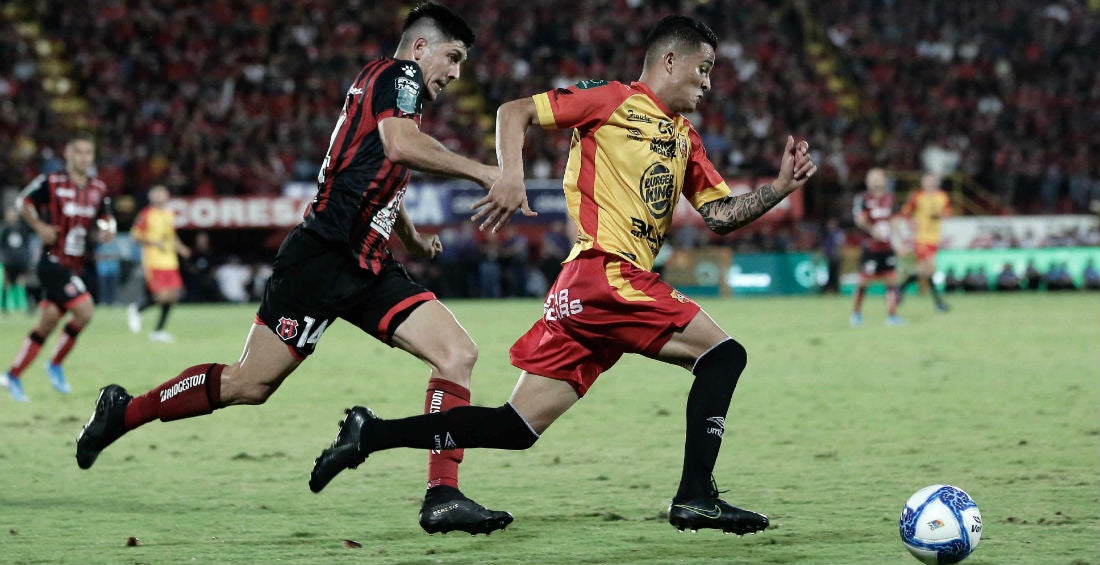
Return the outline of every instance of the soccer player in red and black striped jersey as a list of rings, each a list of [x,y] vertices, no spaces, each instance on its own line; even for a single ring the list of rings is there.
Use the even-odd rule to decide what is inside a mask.
[[[859,260],[859,277],[854,295],[853,310],[850,316],[850,324],[857,327],[863,323],[862,307],[868,285],[873,281],[883,281],[886,285],[887,325],[898,325],[902,323],[897,314],[899,296],[896,271],[897,258],[893,240],[895,215],[893,193],[887,190],[887,175],[882,168],[875,167],[869,170],[865,177],[866,191],[854,196],[852,215],[856,226],[865,232]]]
[[[419,233],[402,204],[412,169],[473,180],[488,189],[499,176],[499,169],[457,155],[419,129],[423,100],[435,100],[450,82],[457,79],[475,36],[466,22],[447,8],[430,2],[419,5],[409,13],[394,57],[381,57],[365,66],[348,88],[318,179],[318,193],[299,224],[287,237],[280,248],[255,321],[240,359],[233,364],[205,363],[190,367],[151,391],[131,398],[120,385],[104,387],[92,417],[78,438],[77,459],[80,468],[89,468],[102,449],[126,432],[155,419],[166,421],[202,415],[224,406],[263,403],[311,352],[334,320],[345,319],[382,342],[415,355],[431,367],[424,411],[435,412],[469,404],[471,372],[478,354],[472,339],[431,292],[412,280],[388,250],[389,238],[395,233],[412,253],[432,258],[442,250],[438,236]],[[450,450],[429,454],[428,490],[420,513],[420,525],[429,533],[457,530],[485,534],[506,527],[513,518],[506,512],[487,510],[459,492],[457,468],[463,452]],[[315,493],[324,486],[310,483]]]
[[[95,145],[91,135],[79,134],[68,141],[64,149],[65,171],[37,176],[20,194],[17,204],[23,217],[42,241],[42,253],[36,270],[45,295],[39,305],[39,316],[37,324],[24,341],[5,377],[13,400],[28,401],[20,379],[24,370],[37,356],[43,344],[67,313],[71,316],[46,367],[51,386],[65,395],[71,391],[62,369],[62,363],[74,346],[77,338],[94,314],[94,302],[80,275],[91,244],[97,241],[107,242],[114,238],[116,229],[106,185],[91,174],[95,159]]]
[[[481,228],[499,229],[515,211],[528,212],[521,154],[528,126],[574,130],[563,184],[569,213],[579,230],[578,240],[546,297],[543,315],[510,349],[512,363],[523,371],[508,403],[496,408],[470,406],[397,420],[380,420],[361,405],[352,409],[332,447],[323,452],[312,472],[315,479],[328,480],[348,466],[344,451],[351,450],[363,457],[375,451],[396,447],[435,449],[443,441],[453,448],[476,447],[527,449],[551,424],[587,393],[595,380],[625,353],[637,353],[691,370],[695,377],[687,398],[685,456],[679,489],[669,509],[669,523],[680,529],[713,528],[740,534],[757,532],[769,526],[765,516],[735,507],[720,499],[711,478],[724,432],[726,414],[737,382],[747,362],[746,351],[693,302],[652,272],[653,262],[671,228],[674,207],[683,199],[700,213],[712,230],[723,235],[750,223],[806,183],[816,170],[806,144],[788,135],[777,179],[749,193],[735,196],[707,157],[699,135],[685,117],[710,89],[718,39],[706,24],[680,15],[662,19],[647,37],[644,67],[640,79],[631,83],[588,81],[506,103],[498,110],[497,147],[502,177],[476,206]]]

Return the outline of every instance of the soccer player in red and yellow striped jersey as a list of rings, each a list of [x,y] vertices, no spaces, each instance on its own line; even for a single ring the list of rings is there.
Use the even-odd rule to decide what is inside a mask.
[[[925,173],[921,178],[921,189],[911,193],[901,210],[901,215],[911,221],[914,234],[914,251],[917,261],[917,275],[922,285],[926,284],[932,296],[938,311],[947,311],[948,307],[932,280],[935,270],[935,258],[940,245],[942,220],[952,215],[950,197],[941,187],[942,178],[934,173]],[[901,286],[906,286],[909,280]]]
[[[156,328],[149,336],[151,341],[164,342],[174,341],[171,335],[165,332],[164,328],[171,308],[180,298],[183,288],[178,255],[188,258],[191,250],[179,238],[175,229],[175,214],[166,207],[170,196],[168,188],[157,184],[148,190],[149,205],[140,212],[131,231],[132,238],[141,245],[142,264],[148,293],[142,303],[131,304],[127,311],[129,328],[136,334],[141,328],[141,311],[157,303],[160,307],[160,314]]]
[[[570,215],[579,230],[578,240],[547,296],[542,318],[511,347],[511,362],[523,371],[509,402],[497,408],[471,406],[399,420],[379,420],[363,406],[352,409],[363,425],[343,427],[332,447],[321,454],[313,474],[333,474],[343,470],[334,465],[343,449],[354,448],[361,456],[392,447],[434,448],[442,437],[457,447],[524,449],[585,394],[600,374],[613,366],[624,353],[637,353],[688,369],[696,375],[687,400],[687,432],[682,480],[669,512],[670,523],[680,529],[714,528],[740,534],[761,531],[769,525],[766,516],[734,507],[719,498],[711,478],[724,431],[726,413],[738,379],[747,361],[745,348],[727,334],[696,304],[650,270],[671,226],[673,209],[683,196],[702,215],[710,229],[722,235],[750,223],[806,183],[815,170],[807,145],[788,136],[777,179],[748,194],[734,196],[707,157],[699,136],[686,118],[710,89],[718,39],[706,24],[681,15],[662,19],[647,37],[644,67],[639,81],[630,83],[589,81],[506,103],[498,109],[497,146],[501,175],[473,217],[485,229],[499,230],[514,212],[533,213],[527,205],[521,152],[528,126],[574,130],[563,185]]]

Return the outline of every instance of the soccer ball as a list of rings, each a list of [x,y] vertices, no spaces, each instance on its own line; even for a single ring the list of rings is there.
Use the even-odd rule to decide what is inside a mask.
[[[982,523],[979,510],[975,502],[966,492],[953,486],[937,484],[920,489],[909,498],[902,511],[899,523],[899,530],[903,542],[911,554],[923,563],[931,565],[956,563],[966,558],[978,545],[982,531]]]

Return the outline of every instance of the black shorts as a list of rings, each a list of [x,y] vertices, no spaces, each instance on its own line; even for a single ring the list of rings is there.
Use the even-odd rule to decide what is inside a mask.
[[[888,275],[894,271],[896,267],[897,260],[895,251],[892,249],[885,251],[870,251],[864,247],[861,253],[859,264],[859,271],[861,276],[868,277],[872,277]]]
[[[323,333],[335,318],[346,320],[384,343],[392,346],[393,333],[414,309],[425,302],[437,299],[433,293],[411,279],[402,265],[390,258],[378,274],[359,268],[347,251],[338,249],[310,231],[297,226],[285,239],[275,258],[272,275],[268,280],[257,316],[260,321],[271,329],[300,359],[311,354]]]
[[[43,298],[54,303],[64,311],[68,310],[77,300],[89,295],[84,281],[68,268],[59,264],[51,257],[43,257],[38,264],[37,272],[40,284],[43,290]]]
[[[5,262],[3,265],[5,279],[9,281],[14,281],[19,277],[27,273],[29,269],[29,264],[25,261],[17,261]]]

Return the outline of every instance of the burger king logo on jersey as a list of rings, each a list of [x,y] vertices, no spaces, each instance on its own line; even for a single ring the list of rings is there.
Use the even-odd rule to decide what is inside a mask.
[[[672,171],[665,165],[661,163],[654,163],[648,167],[643,174],[639,184],[639,195],[655,219],[660,219],[669,214],[672,209],[672,199],[674,191],[674,176]]]

